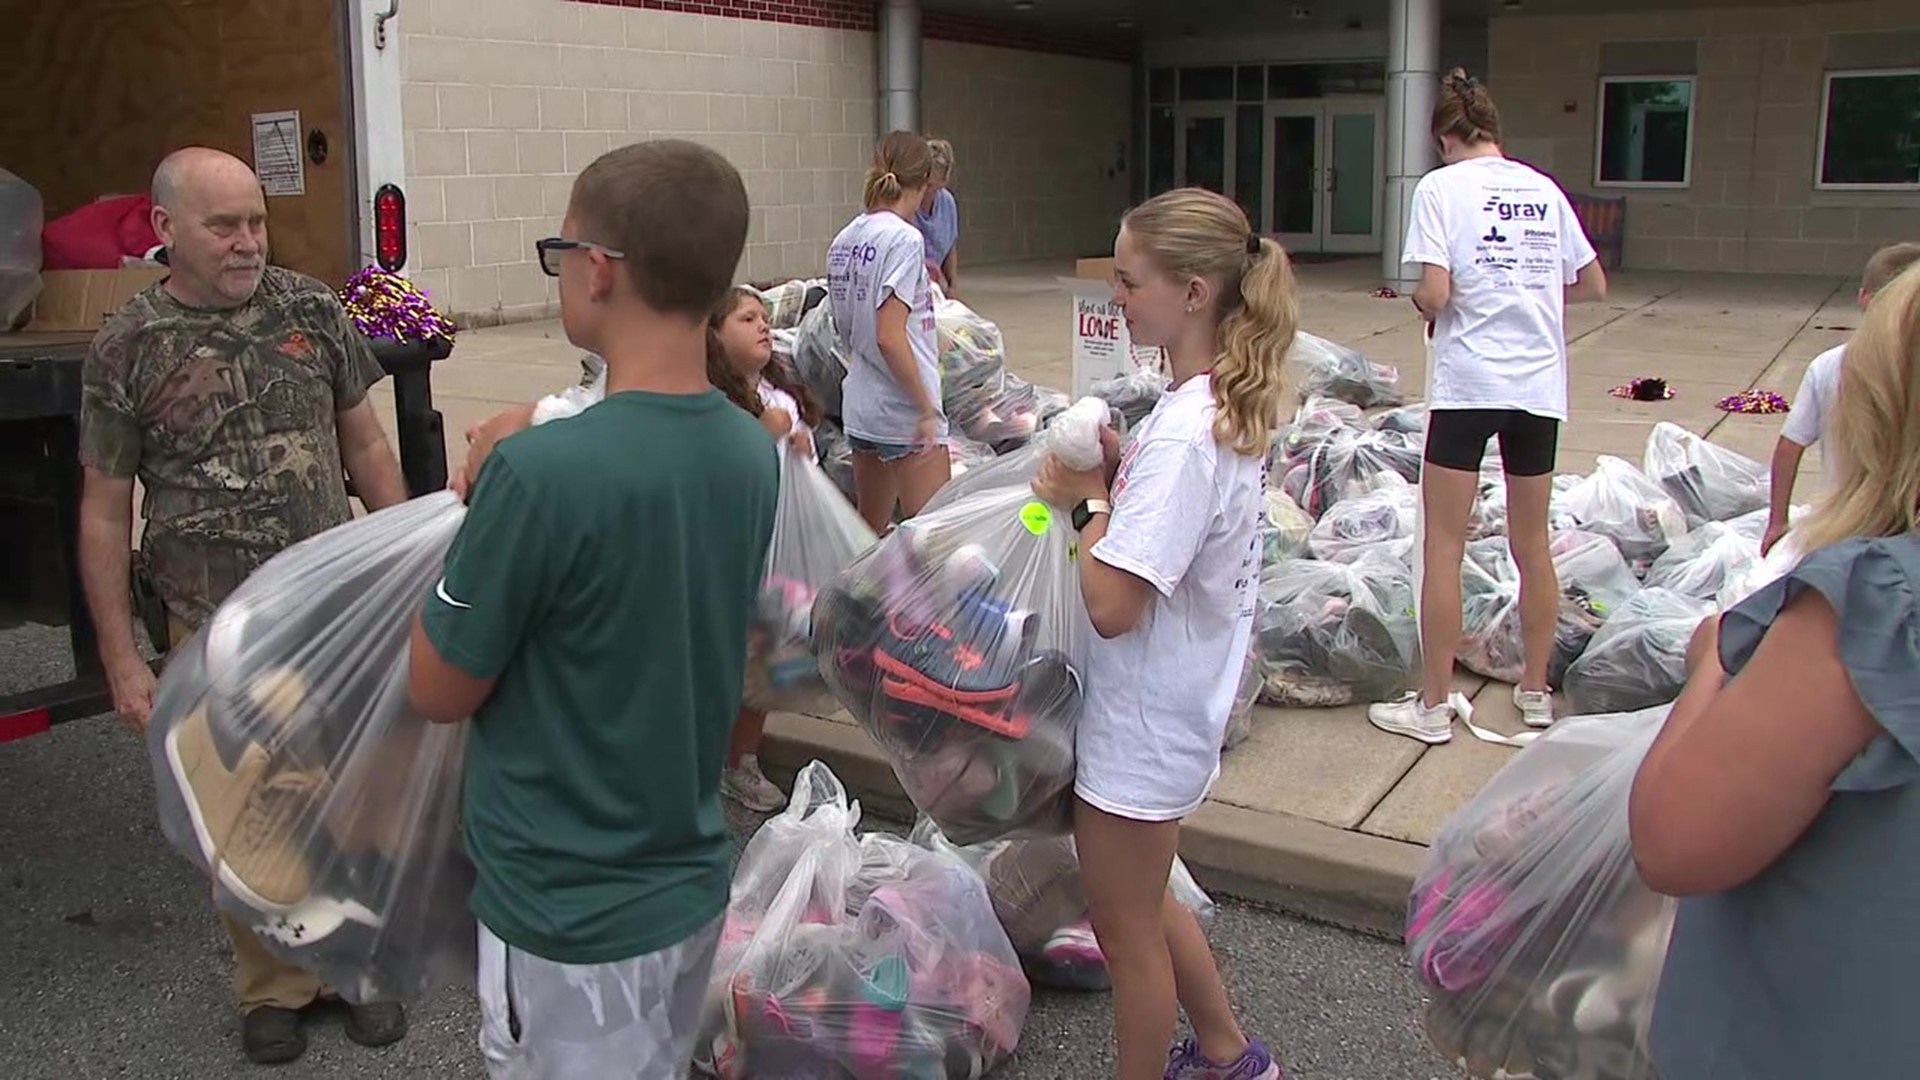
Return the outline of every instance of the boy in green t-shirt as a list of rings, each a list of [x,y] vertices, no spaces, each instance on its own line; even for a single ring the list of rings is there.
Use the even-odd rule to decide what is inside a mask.
[[[729,285],[748,231],[748,200],[739,174],[718,154],[689,142],[657,141],[611,151],[578,177],[560,237],[537,244],[543,270],[559,279],[563,324],[572,343],[607,360],[607,399],[566,423],[538,427],[499,443],[475,482],[468,516],[412,638],[410,696],[417,710],[440,722],[471,718],[462,826],[477,877],[471,903],[480,923],[478,989],[483,1008],[481,1043],[493,1078],[679,1076],[689,1059],[728,895],[732,844],[718,795],[733,719],[740,702],[749,617],[764,567],[779,480],[776,453],[766,431],[707,382],[706,318]]]

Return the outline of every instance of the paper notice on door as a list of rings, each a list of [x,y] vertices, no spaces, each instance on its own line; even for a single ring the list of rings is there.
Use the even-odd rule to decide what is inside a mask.
[[[253,167],[262,184],[265,195],[272,197],[299,196],[304,194],[304,167],[300,115],[297,110],[252,114]]]
[[[1112,302],[1112,285],[1094,279],[1060,278],[1061,283],[1071,291],[1073,308],[1072,393],[1075,398],[1086,395],[1094,383],[1141,371],[1159,372],[1164,369],[1160,348],[1132,346],[1121,308]]]

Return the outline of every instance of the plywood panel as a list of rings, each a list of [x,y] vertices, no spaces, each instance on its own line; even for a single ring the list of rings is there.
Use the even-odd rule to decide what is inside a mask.
[[[324,165],[306,164],[306,195],[269,200],[270,232],[276,261],[338,284],[353,267],[352,180],[336,0],[0,0],[0,25],[19,30],[0,43],[0,163],[38,186],[52,217],[104,195],[146,190],[154,167],[166,153],[183,145],[210,145],[251,160],[250,113],[297,108],[305,129],[325,132],[332,152]]]

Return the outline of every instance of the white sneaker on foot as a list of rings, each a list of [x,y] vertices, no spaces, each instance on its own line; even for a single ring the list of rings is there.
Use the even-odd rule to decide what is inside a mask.
[[[1368,707],[1368,719],[1376,728],[1389,733],[1405,736],[1432,745],[1444,744],[1452,739],[1452,722],[1467,711],[1464,696],[1455,691],[1442,703],[1429,707],[1421,703],[1419,691],[1412,691],[1394,702],[1373,704]]]
[[[755,755],[744,755],[736,766],[727,769],[722,777],[721,793],[745,808],[760,813],[771,813],[782,808],[787,802],[785,794],[762,773]]]
[[[1547,690],[1529,690],[1516,686],[1513,691],[1513,702],[1520,712],[1525,725],[1534,728],[1546,728],[1554,722],[1552,694]]]

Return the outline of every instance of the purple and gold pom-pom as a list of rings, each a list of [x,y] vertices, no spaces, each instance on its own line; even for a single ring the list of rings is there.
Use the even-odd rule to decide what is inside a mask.
[[[366,267],[350,277],[340,293],[340,299],[350,319],[366,336],[404,341],[451,340],[455,334],[454,324],[432,306],[426,292],[405,278],[375,267]]]
[[[1729,413],[1752,415],[1774,415],[1788,413],[1790,406],[1786,399],[1778,393],[1770,390],[1746,390],[1724,397],[1717,402],[1717,408]]]
[[[1611,388],[1609,392],[1614,397],[1645,402],[1671,400],[1674,396],[1674,391],[1662,377],[1637,377],[1625,384]]]

